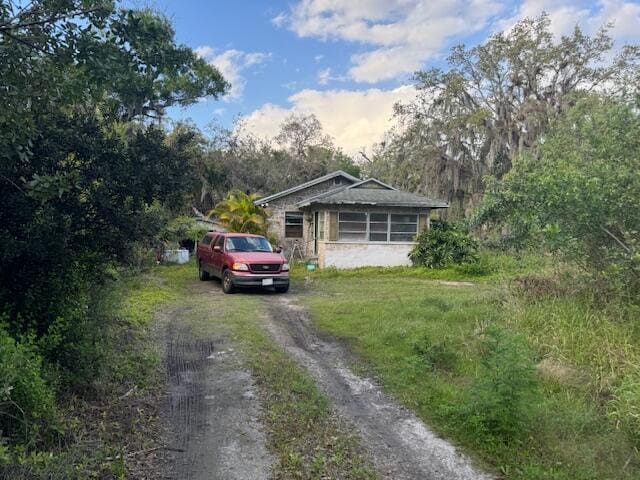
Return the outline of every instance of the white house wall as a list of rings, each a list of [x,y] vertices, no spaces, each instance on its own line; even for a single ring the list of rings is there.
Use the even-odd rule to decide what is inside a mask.
[[[413,243],[382,243],[334,242],[325,242],[321,247],[320,258],[322,267],[350,268],[354,268],[366,266],[410,266],[411,262],[408,256],[415,244]]]

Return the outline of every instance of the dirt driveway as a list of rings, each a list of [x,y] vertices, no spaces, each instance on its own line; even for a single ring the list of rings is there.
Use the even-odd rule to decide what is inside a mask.
[[[189,297],[183,306],[164,312],[166,324],[166,358],[170,387],[170,420],[174,433],[173,448],[179,450],[174,457],[176,479],[268,479],[274,459],[268,451],[268,434],[262,424],[259,396],[255,394],[251,373],[243,368],[242,359],[227,335],[222,332],[198,332],[197,321],[203,322],[224,300],[217,281],[192,284]],[[399,405],[370,380],[354,374],[347,366],[353,357],[340,343],[319,336],[304,309],[296,303],[296,291],[285,295],[241,293],[235,295],[258,296],[260,306],[255,313],[269,332],[275,343],[311,375],[330,402],[337,415],[357,432],[361,445],[382,478],[393,479],[446,480],[487,479],[491,477],[479,471],[449,443],[433,434],[414,414]]]

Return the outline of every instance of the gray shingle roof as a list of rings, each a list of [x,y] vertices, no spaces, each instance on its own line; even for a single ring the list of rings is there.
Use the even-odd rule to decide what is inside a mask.
[[[298,206],[303,207],[315,204],[340,205],[358,205],[400,206],[428,208],[445,208],[449,207],[448,203],[440,200],[436,200],[421,196],[412,193],[394,190],[371,188],[356,188],[346,187],[337,191],[335,190],[301,201]]]
[[[338,170],[323,176],[274,194],[255,200],[254,203],[258,205],[269,202],[274,200],[313,186],[336,177],[340,176],[354,183],[362,181],[361,180],[341,170]]]

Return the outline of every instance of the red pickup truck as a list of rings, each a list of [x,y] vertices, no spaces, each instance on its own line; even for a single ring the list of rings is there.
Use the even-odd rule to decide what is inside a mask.
[[[222,283],[222,288],[225,293],[233,293],[237,287],[272,287],[278,292],[283,293],[289,290],[289,266],[284,256],[278,251],[274,252],[272,246],[266,238],[258,235],[239,233],[228,233],[208,232],[197,245],[196,253],[200,281],[206,281],[212,276],[220,278]]]

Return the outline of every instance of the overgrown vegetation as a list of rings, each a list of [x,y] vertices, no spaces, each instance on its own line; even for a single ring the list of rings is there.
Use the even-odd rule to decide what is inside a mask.
[[[309,276],[306,301],[316,325],[324,332],[344,339],[364,361],[369,374],[382,383],[392,394],[445,436],[451,437],[490,468],[509,479],[632,479],[640,475],[640,464],[637,416],[640,373],[637,368],[640,341],[634,308],[620,304],[596,305],[574,267],[547,259],[533,254],[520,266],[505,254],[497,254],[489,273],[463,277],[453,269],[373,269],[295,274]],[[470,282],[446,284],[455,280],[474,280]]]
[[[408,255],[415,265],[431,268],[441,268],[454,265],[475,264],[479,261],[478,250],[478,242],[466,231],[460,226],[442,221],[432,221],[430,229],[420,234],[416,239],[417,244]]]
[[[589,97],[570,110],[565,118],[556,122],[553,132],[542,145],[539,159],[525,156],[517,160],[512,170],[499,182],[494,182],[476,221],[508,226],[511,236],[506,241],[521,245],[544,242],[548,249],[559,253],[567,260],[579,265],[592,276],[594,288],[606,297],[617,296],[624,302],[637,302],[640,298],[640,245],[638,241],[640,229],[640,211],[629,206],[637,204],[640,196],[640,116],[634,106],[609,99]]]
[[[165,209],[171,219],[180,211],[194,179],[188,167],[194,160],[195,131],[185,126],[170,133],[148,120],[161,118],[168,107],[191,104],[203,96],[218,97],[229,87],[218,71],[187,47],[175,44],[173,28],[167,19],[151,11],[123,8],[105,0],[15,2],[0,1],[0,121],[0,194],[4,200],[0,215],[0,321],[2,393],[0,403],[0,444],[18,458],[28,458],[67,443],[75,430],[67,410],[69,399],[78,396],[88,399],[97,394],[98,385],[122,383],[136,372],[124,367],[130,355],[118,348],[129,332],[134,340],[141,326],[115,312],[121,300],[112,296],[114,280],[128,277],[123,268],[142,265],[158,234],[168,223],[152,206]],[[146,358],[138,358],[139,365],[146,365]]]

